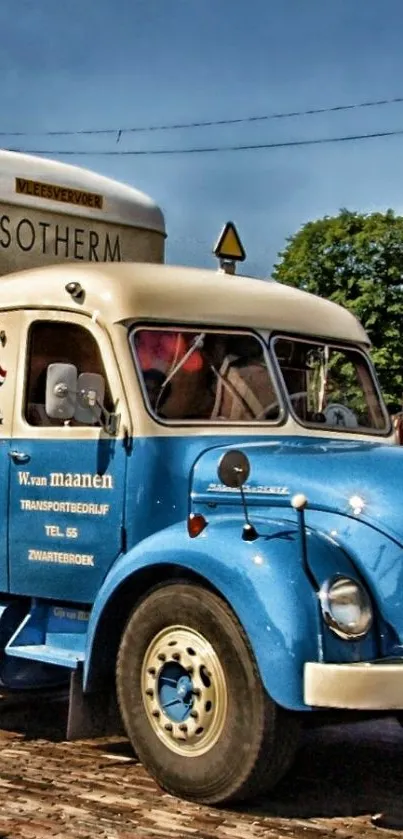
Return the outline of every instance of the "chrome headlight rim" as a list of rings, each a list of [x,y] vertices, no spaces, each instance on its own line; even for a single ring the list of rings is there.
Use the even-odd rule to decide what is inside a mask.
[[[352,642],[360,640],[366,637],[372,626],[373,622],[373,611],[370,597],[364,585],[358,580],[347,575],[337,574],[326,580],[321,586],[318,594],[322,612],[323,618],[327,626],[338,636],[344,640]],[[360,593],[364,604],[361,613],[361,617],[357,630],[336,620],[332,613],[331,604],[331,592],[334,586],[343,582],[351,586],[353,584]]]

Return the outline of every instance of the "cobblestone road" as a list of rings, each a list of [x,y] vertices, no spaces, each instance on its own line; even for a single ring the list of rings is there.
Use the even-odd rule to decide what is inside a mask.
[[[397,832],[372,826],[371,816],[382,810],[403,819],[402,791],[403,773],[403,729],[393,720],[313,730],[305,734],[294,768],[272,797],[234,810],[214,810],[178,800],[161,792],[136,760],[124,737],[67,743],[63,740],[65,709],[64,703],[38,700],[0,700],[0,839],[41,839],[46,836],[56,839],[133,839],[138,836],[144,839],[266,839],[300,837],[307,839],[361,837],[397,837]]]

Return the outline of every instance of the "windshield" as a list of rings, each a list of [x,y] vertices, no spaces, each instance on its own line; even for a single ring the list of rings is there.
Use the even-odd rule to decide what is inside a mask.
[[[368,432],[386,432],[389,428],[387,417],[383,409],[371,371],[365,357],[360,351],[349,348],[342,348],[320,342],[286,338],[277,338],[274,343],[274,349],[294,413],[301,423],[340,430],[352,430]]]
[[[248,422],[278,421],[282,412],[273,378],[267,364],[264,345],[255,335],[241,333],[228,333],[210,330],[203,331],[176,329],[139,328],[132,335],[137,366],[149,410],[162,421]]]

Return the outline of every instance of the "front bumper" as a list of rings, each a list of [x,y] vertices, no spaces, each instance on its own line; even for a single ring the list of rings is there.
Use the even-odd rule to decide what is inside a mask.
[[[304,667],[304,701],[306,705],[315,707],[360,710],[403,710],[403,659],[396,661],[380,662],[365,662],[342,664],[307,662]]]

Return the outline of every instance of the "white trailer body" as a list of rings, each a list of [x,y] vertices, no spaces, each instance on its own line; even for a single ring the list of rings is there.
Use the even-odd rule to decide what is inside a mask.
[[[56,161],[13,152],[0,150],[0,275],[53,263],[72,261],[95,262],[127,261],[160,263],[164,262],[165,225],[163,213],[152,199],[138,190],[82,168]]]

